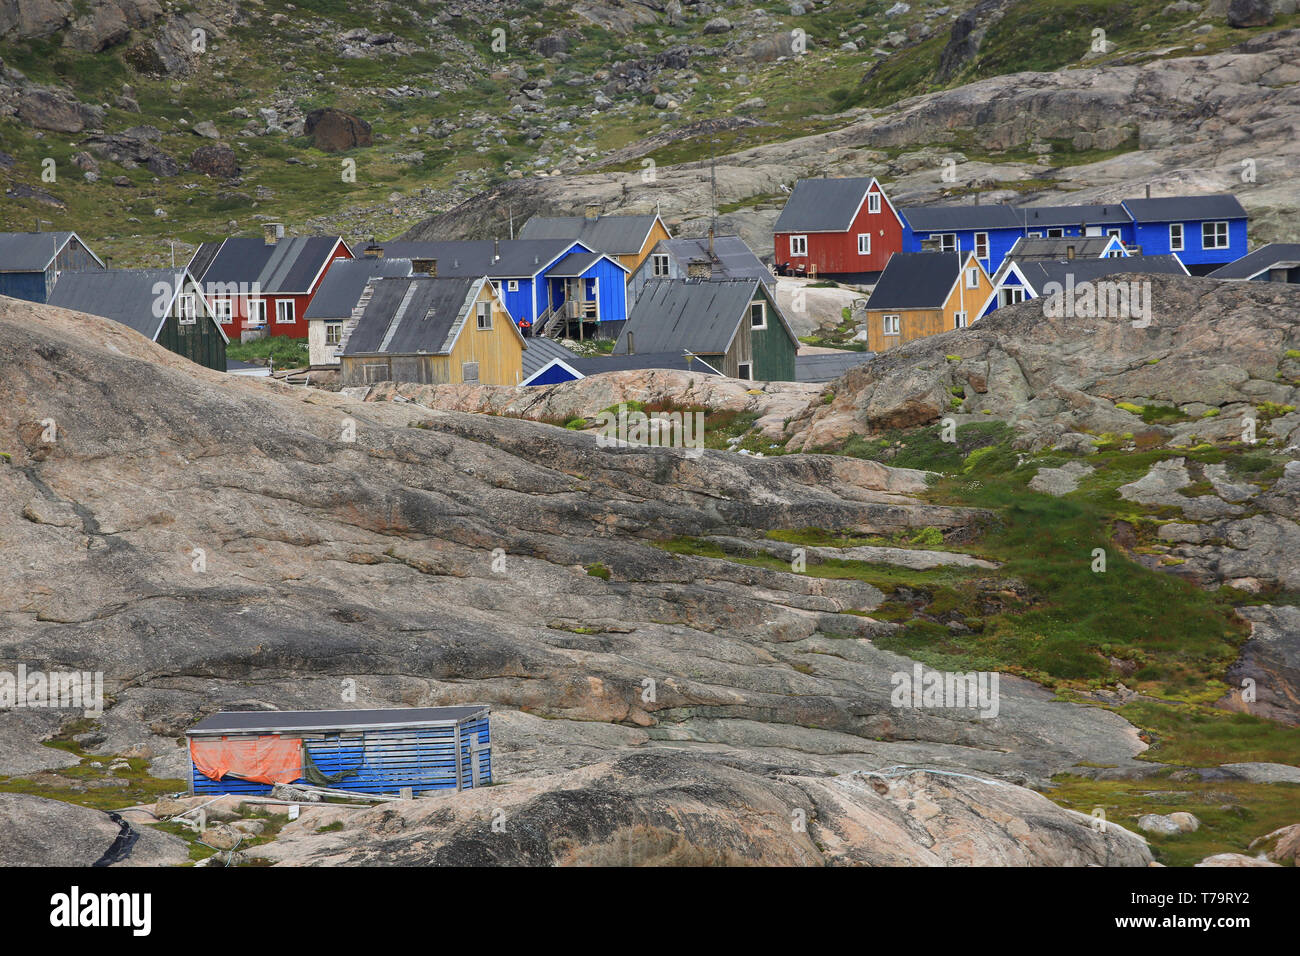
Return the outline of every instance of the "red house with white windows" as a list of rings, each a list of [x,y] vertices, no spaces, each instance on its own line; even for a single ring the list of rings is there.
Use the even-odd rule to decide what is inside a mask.
[[[270,335],[307,339],[309,333],[306,311],[333,262],[354,257],[352,251],[340,236],[285,237],[280,224],[265,224],[263,238],[237,237],[201,244],[188,266],[198,281],[218,323],[229,339],[240,340],[245,332],[261,332]]]
[[[903,251],[903,221],[875,177],[806,179],[798,181],[774,227],[774,259],[778,273],[786,275],[814,275],[852,282],[875,281],[894,252]]]

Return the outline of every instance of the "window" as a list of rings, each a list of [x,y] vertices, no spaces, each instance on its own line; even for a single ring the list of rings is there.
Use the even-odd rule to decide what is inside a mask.
[[[859,234],[857,238],[859,255],[869,255],[871,251],[871,235],[865,234]]]
[[[879,193],[871,192],[867,196],[869,214],[878,214],[881,210],[881,197]]]
[[[966,272],[966,288],[971,289],[978,289],[980,282],[980,269],[977,267],[970,267]]]
[[[790,236],[790,252],[791,256],[805,256],[808,254],[807,235]]]
[[[1120,228],[1115,227],[1111,227],[1106,230],[1106,236],[1121,237],[1122,239],[1122,233]]]
[[[966,328],[968,324],[967,317],[967,312],[959,311],[954,314],[954,329],[962,329]]]
[[[739,363],[738,366],[737,378],[747,380],[752,380],[752,367],[751,363]]]
[[[887,336],[895,336],[900,334],[900,315],[896,314],[887,314],[882,317],[883,334]]]
[[[296,318],[295,304],[293,300],[289,299],[276,300],[276,320],[277,324],[289,324],[295,322]]]
[[[989,257],[989,241],[987,232],[978,232],[974,234],[975,254],[977,258],[987,260]]]
[[[476,318],[478,330],[490,330],[492,326],[491,302],[478,302],[476,305]]]
[[[1202,249],[1223,249],[1229,246],[1228,224],[1225,220],[1217,222],[1202,222]]]
[[[506,286],[507,291],[512,292],[517,292],[519,288],[519,284],[517,280],[512,279],[507,281]]]
[[[343,324],[342,322],[329,322],[325,324],[325,344],[328,346],[337,346],[341,343]]]
[[[765,302],[752,302],[750,305],[750,316],[751,328],[756,329],[763,329],[767,328]]]
[[[938,245],[939,251],[950,252],[956,251],[957,247],[956,237],[956,233],[945,233],[941,234],[930,234],[930,240],[938,240]]]
[[[267,309],[265,300],[261,299],[249,299],[248,320],[249,327],[260,327],[266,324]]]
[[[178,311],[179,323],[182,325],[191,325],[196,324],[197,316],[195,298],[192,293],[186,293],[180,295],[178,299]]]
[[[1169,226],[1169,246],[1171,251],[1182,251],[1184,248],[1184,228],[1182,223],[1171,223]]]
[[[1048,228],[1046,234],[1047,238],[1065,238],[1065,230],[1062,228]]]
[[[1042,232],[1039,230],[1035,230],[1033,231],[1028,231],[1027,236],[1030,238],[1042,238]]]
[[[1025,301],[1025,293],[1023,288],[1017,287],[1009,287],[999,290],[999,306],[1005,306]]]
[[[656,277],[665,277],[669,275],[669,256],[666,254],[654,254],[652,257],[652,275]]]
[[[218,299],[213,304],[214,315],[217,321],[222,324],[230,324],[233,320],[233,302],[229,299]]]
[[[462,365],[462,381],[465,383],[478,383],[479,379],[479,362],[464,362]]]

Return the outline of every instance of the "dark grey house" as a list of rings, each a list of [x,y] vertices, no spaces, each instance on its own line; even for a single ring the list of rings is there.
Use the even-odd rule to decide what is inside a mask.
[[[66,272],[96,271],[105,269],[105,263],[89,249],[75,233],[70,231],[50,232],[0,233],[0,295],[41,303],[46,303],[60,275]]]
[[[655,278],[747,279],[756,278],[774,290],[776,281],[771,270],[738,235],[661,239],[628,279],[628,307],[634,306],[636,298],[649,280]]]

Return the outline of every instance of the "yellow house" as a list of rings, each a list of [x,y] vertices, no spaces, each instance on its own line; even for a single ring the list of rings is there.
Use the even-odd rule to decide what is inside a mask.
[[[440,277],[419,273],[403,277],[378,277],[367,283],[353,319],[344,327],[339,349],[342,384],[359,385],[385,381],[443,384],[464,383],[514,385],[522,380],[522,354],[527,344],[487,277]]]
[[[579,241],[593,250],[615,257],[631,276],[660,240],[672,238],[658,214],[630,215],[601,215],[599,203],[587,204],[584,216],[552,217],[532,217],[519,232],[519,239],[566,239]]]
[[[927,251],[916,253],[895,252],[890,258],[867,302],[866,313],[869,350],[879,352],[909,341],[968,326],[979,318],[980,310],[992,292],[992,281],[973,253]]]

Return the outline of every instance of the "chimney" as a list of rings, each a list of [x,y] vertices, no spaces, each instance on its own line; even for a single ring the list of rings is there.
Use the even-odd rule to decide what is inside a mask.
[[[375,243],[372,237],[371,243],[363,249],[363,257],[373,259],[378,259],[383,258],[383,247]]]
[[[432,277],[437,277],[437,260],[433,258],[416,258],[411,260],[412,275],[426,275]]]
[[[1151,199],[1151,187],[1149,183],[1145,186],[1145,196],[1147,199]]]
[[[593,220],[598,219],[601,213],[601,203],[586,203],[584,213],[584,217],[589,220]]]
[[[493,243],[493,256],[492,261],[494,264],[500,260],[499,238],[494,238]]]
[[[977,191],[974,195],[974,205],[979,207],[980,203],[980,195]]]
[[[266,245],[275,245],[284,235],[284,226],[280,223],[269,223],[263,223],[264,241]]]
[[[710,225],[708,236],[708,253],[710,260],[716,259],[714,248],[714,227]]]
[[[1075,245],[1071,244],[1067,246],[1066,252],[1066,256],[1068,260],[1073,260],[1076,256],[1076,249]]]
[[[712,260],[704,257],[692,258],[688,263],[687,272],[687,279],[694,279],[709,280],[712,276]]]
[[[634,355],[634,333],[630,330],[627,335],[627,355]]]

